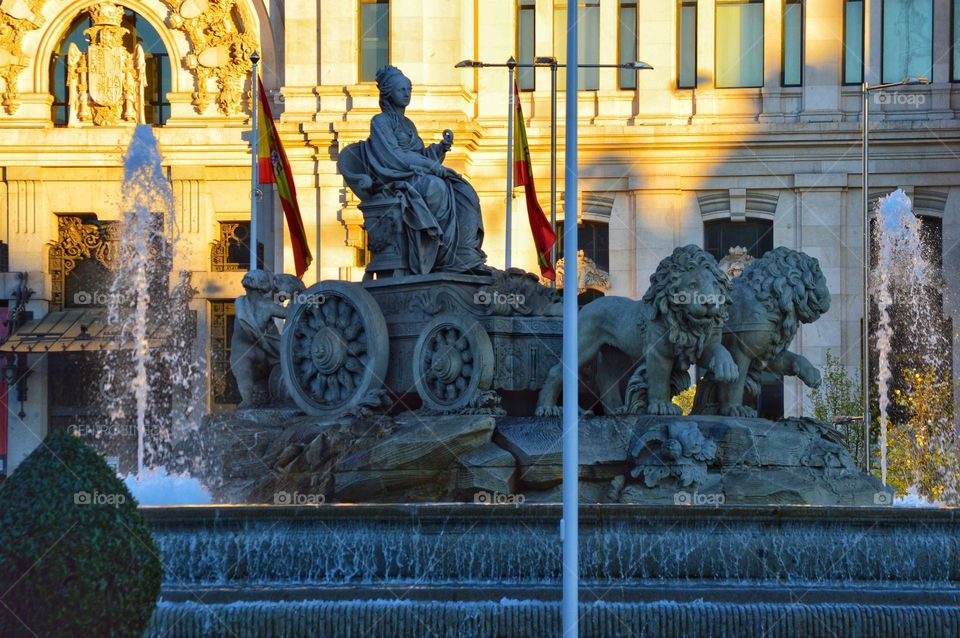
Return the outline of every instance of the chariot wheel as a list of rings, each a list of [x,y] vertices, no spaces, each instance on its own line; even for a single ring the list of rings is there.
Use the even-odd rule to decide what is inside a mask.
[[[372,296],[358,284],[338,281],[321,281],[299,294],[289,308],[281,339],[280,361],[285,385],[296,404],[309,415],[331,416],[344,414],[359,406],[372,393],[382,388],[389,357],[389,342],[387,328],[382,312]]]
[[[425,327],[415,346],[413,363],[416,386],[423,403],[429,408],[439,411],[455,411],[468,406],[470,402],[477,398],[479,392],[491,388],[494,370],[493,348],[487,332],[476,320],[469,317],[448,314],[436,317]]]

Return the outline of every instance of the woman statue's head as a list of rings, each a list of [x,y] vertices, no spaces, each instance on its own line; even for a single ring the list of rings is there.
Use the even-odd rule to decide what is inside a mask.
[[[388,105],[401,110],[410,104],[412,86],[410,80],[397,68],[391,65],[386,65],[377,70],[376,81],[380,94],[379,102],[382,110],[387,110]]]

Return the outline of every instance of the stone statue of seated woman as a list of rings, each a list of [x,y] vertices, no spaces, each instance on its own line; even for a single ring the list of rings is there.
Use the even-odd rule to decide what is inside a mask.
[[[461,175],[442,164],[453,142],[453,133],[447,129],[441,142],[425,146],[413,122],[403,114],[411,99],[411,81],[398,69],[387,64],[376,73],[381,113],[372,118],[370,139],[346,146],[340,153],[338,168],[346,183],[361,201],[370,248],[376,262],[378,253],[391,252],[402,261],[402,269],[417,275],[441,271],[462,273],[483,270],[486,256],[482,250],[483,225],[479,199],[474,189]]]

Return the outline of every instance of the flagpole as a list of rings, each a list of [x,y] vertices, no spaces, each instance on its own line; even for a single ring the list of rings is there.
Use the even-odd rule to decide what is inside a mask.
[[[261,56],[255,51],[251,54],[252,68],[251,92],[252,126],[251,143],[252,155],[251,200],[250,243],[250,270],[259,268],[258,257],[258,216],[259,168],[259,90],[258,63]]]
[[[578,395],[578,261],[577,201],[578,177],[577,111],[578,71],[578,12],[574,3],[570,3],[567,13],[567,34],[565,164],[565,255],[570,258],[565,260],[563,295],[563,337],[562,360],[563,379],[562,422],[562,566],[562,638],[578,638],[579,568],[578,527],[579,486]]]
[[[551,64],[551,228],[556,238],[557,227],[556,219],[557,201],[557,80],[557,61],[554,57]],[[551,247],[551,268],[556,269],[556,240]],[[555,278],[551,283],[551,288],[556,288],[557,284]]]
[[[507,175],[506,214],[505,221],[506,225],[505,242],[505,269],[509,270],[511,266],[512,244],[512,211],[514,164],[514,133],[516,105],[514,101],[514,93],[516,60],[511,56],[507,62],[509,82],[508,92],[509,96],[509,103],[507,152],[508,156],[507,167]]]

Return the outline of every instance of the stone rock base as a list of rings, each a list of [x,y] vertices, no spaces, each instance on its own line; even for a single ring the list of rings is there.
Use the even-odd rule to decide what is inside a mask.
[[[500,417],[471,415],[427,416],[414,412],[394,416],[325,419],[279,410],[239,410],[207,416],[200,435],[177,444],[184,469],[204,481],[218,501],[240,503],[308,504],[327,502],[470,502],[509,503],[559,501],[562,474],[560,418]],[[791,418],[778,421],[714,416],[646,416],[586,417],[580,420],[581,501],[694,505],[753,504],[870,505],[890,503],[891,499],[878,480],[859,471],[833,427],[808,418]]]

